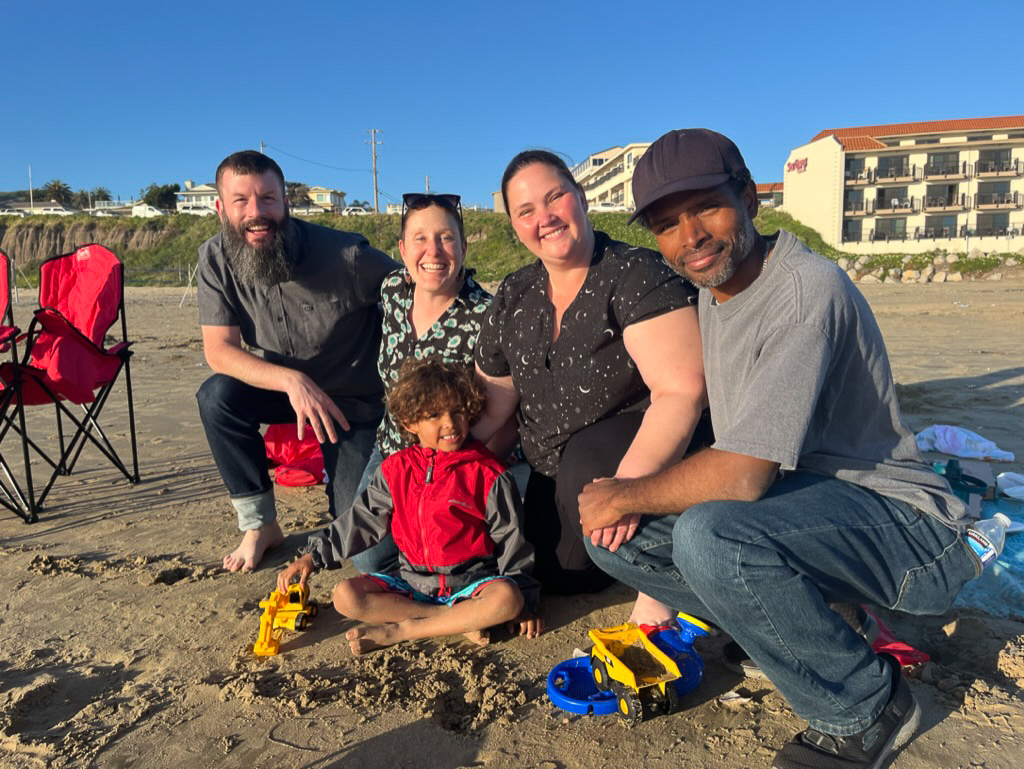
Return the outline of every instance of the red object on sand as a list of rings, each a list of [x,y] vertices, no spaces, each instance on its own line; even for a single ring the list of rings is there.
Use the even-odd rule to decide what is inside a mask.
[[[324,462],[320,446],[311,430],[307,430],[303,440],[298,440],[296,423],[269,425],[264,436],[267,457],[276,468],[274,472],[275,483],[286,486],[306,486],[324,483]]]
[[[878,625],[878,636],[871,646],[876,653],[886,652],[896,658],[902,666],[910,666],[923,663],[931,660],[929,655],[899,640],[885,624],[873,613],[865,609],[869,613]]]

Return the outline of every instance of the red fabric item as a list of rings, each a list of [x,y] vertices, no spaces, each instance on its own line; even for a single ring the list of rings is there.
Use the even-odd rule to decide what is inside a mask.
[[[306,486],[324,483],[324,462],[320,446],[311,430],[307,430],[303,440],[298,440],[296,423],[269,425],[264,435],[267,459],[276,467],[274,474],[275,483],[286,486]]]
[[[391,532],[396,545],[412,566],[435,571],[456,566],[470,560],[493,554],[495,545],[489,534],[486,516],[487,500],[494,483],[505,467],[478,442],[473,442],[456,451],[444,452],[414,446],[391,455],[381,464],[381,471],[394,499]]]
[[[29,366],[44,372],[49,386],[57,397],[81,404],[93,402],[94,390],[109,383],[117,374],[123,362],[120,354],[122,345],[110,351],[103,350],[106,333],[118,316],[122,301],[122,265],[115,255],[103,246],[91,244],[66,255],[47,260],[40,267],[39,309],[34,316],[41,330],[30,348]],[[29,378],[22,400],[29,405],[51,402],[49,396],[31,385]]]
[[[886,652],[896,658],[902,666],[910,666],[923,663],[931,660],[929,655],[897,639],[890,629],[873,613],[865,609],[865,611],[873,617],[878,626],[879,634],[871,646],[876,653]]]

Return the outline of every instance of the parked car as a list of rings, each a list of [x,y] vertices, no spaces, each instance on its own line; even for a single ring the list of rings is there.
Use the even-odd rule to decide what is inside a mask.
[[[4,208],[0,208],[0,217],[5,216],[12,216],[22,218],[24,218],[26,215],[24,211],[16,209]]]
[[[36,214],[45,215],[70,216],[75,214],[77,212],[58,206],[47,206],[36,210]]]
[[[146,204],[137,204],[132,207],[131,215],[134,217],[151,218],[165,215],[166,212],[156,207]]]
[[[604,201],[593,204],[589,207],[591,211],[596,213],[603,212],[629,212],[630,208],[623,204]]]
[[[178,206],[177,213],[182,214],[188,214],[200,216],[205,216],[212,215],[216,213],[214,209],[204,205],[198,204],[182,204]]]
[[[356,215],[367,215],[372,212],[360,206],[348,206],[343,209],[342,214],[343,216]]]

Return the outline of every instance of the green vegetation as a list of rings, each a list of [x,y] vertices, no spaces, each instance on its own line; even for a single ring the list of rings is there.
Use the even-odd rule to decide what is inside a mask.
[[[61,230],[49,241],[98,242],[108,245],[126,262],[126,280],[133,285],[176,283],[196,261],[199,245],[219,230],[219,218],[182,215],[149,218],[93,218],[79,215],[71,217],[31,217],[24,219],[4,218],[0,223],[0,240],[4,240],[6,230],[52,228]],[[517,241],[507,216],[492,212],[466,211],[465,228],[468,242],[467,265],[476,270],[478,279],[487,282],[498,281],[512,271],[532,262],[535,258]],[[325,226],[361,233],[375,246],[398,260],[399,215],[380,215],[359,216],[321,215],[310,220]],[[782,228],[792,232],[812,249],[834,259],[855,257],[827,246],[816,231],[801,224],[785,213],[770,209],[761,209],[755,222],[758,231],[768,234]],[[656,249],[654,237],[640,226],[627,224],[628,213],[602,213],[590,215],[595,226],[615,239]],[[942,250],[916,255],[905,262],[903,254],[873,255],[865,267],[870,270],[925,269]],[[970,258],[961,253],[954,269],[965,274],[977,274],[996,269],[1012,253]],[[19,267],[25,275],[35,275],[38,262],[19,261]]]

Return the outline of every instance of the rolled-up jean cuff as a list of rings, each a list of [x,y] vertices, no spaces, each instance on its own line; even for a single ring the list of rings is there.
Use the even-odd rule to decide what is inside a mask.
[[[273,489],[253,495],[232,498],[231,502],[237,512],[238,526],[241,531],[255,530],[266,524],[276,521],[276,508]]]

